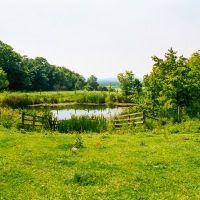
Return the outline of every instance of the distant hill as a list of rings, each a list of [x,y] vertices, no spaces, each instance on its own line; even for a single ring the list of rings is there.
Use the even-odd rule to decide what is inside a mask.
[[[102,79],[98,79],[97,82],[102,85],[106,86],[110,86],[111,83],[112,85],[112,87],[117,87],[119,84],[119,82],[117,78],[100,78]]]

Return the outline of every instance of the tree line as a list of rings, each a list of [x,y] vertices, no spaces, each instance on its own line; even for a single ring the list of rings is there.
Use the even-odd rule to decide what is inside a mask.
[[[68,91],[85,89],[88,90],[104,90],[108,89],[97,83],[97,78],[92,74],[87,80],[81,75],[70,70],[65,67],[56,66],[49,63],[45,58],[41,57],[37,57],[34,59],[26,57],[28,56],[23,56],[13,50],[11,46],[4,43],[0,40],[0,89],[8,88],[11,90],[29,90],[35,91],[44,90],[48,91],[55,90],[68,90]]]
[[[125,73],[120,73],[117,77],[119,81],[122,92],[126,95],[132,96],[134,103],[139,103],[146,107],[150,108],[154,112],[160,109],[168,109],[177,107],[198,106],[199,108],[200,96],[200,50],[192,54],[190,58],[186,58],[182,56],[177,57],[177,52],[171,48],[165,54],[163,59],[153,56],[152,59],[154,62],[151,73],[144,76],[142,81],[135,77],[134,73],[131,71],[125,71]],[[14,51],[12,47],[0,41],[0,89],[7,88],[14,90],[31,90],[35,91],[42,90],[69,90],[67,91],[76,90],[100,90],[102,91],[107,90],[111,91],[113,87],[108,88],[98,84],[97,79],[93,74],[87,80],[82,76],[64,67],[61,67],[49,64],[45,58],[39,57],[33,59],[26,56],[22,56],[18,53]]]
[[[137,79],[132,71],[127,71],[118,75],[122,90],[124,94],[133,95],[134,100],[144,107],[150,109],[154,113],[159,110],[168,110],[176,108],[180,109],[182,108],[191,107],[200,108],[200,50],[192,54],[190,58],[186,58],[182,56],[177,57],[177,52],[171,48],[165,54],[163,59],[153,56],[152,59],[154,61],[153,68],[150,74],[144,75],[142,83]]]

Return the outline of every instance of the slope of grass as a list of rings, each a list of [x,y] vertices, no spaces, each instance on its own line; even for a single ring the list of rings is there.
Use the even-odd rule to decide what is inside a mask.
[[[14,130],[2,129],[1,127],[0,132],[0,199],[106,199],[182,199],[200,199],[200,162],[199,158],[200,152],[200,133],[182,133],[180,130],[178,134],[156,134],[150,131],[148,132],[122,135],[118,134],[86,134],[78,135],[74,134],[42,133],[20,133]],[[73,146],[79,147],[81,148],[73,148]]]

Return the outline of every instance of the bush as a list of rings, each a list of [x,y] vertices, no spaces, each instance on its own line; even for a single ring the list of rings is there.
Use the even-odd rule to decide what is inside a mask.
[[[5,106],[7,106],[13,108],[22,108],[27,107],[27,106],[32,104],[32,102],[28,97],[28,96],[23,94],[21,95],[9,95],[5,97],[2,101],[2,105]]]
[[[20,117],[18,113],[16,113],[13,109],[9,108],[0,108],[0,124],[4,126],[6,128],[10,128],[16,125],[19,121],[19,117]]]

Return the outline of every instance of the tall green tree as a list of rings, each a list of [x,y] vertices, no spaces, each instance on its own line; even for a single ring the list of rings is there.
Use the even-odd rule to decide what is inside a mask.
[[[86,83],[84,77],[64,67],[59,67],[49,64],[45,58],[41,57],[36,57],[35,59],[31,59],[26,56],[22,56],[14,51],[12,47],[0,41],[0,66],[2,67],[3,73],[1,70],[1,76],[4,77],[6,73],[8,82],[4,82],[4,88],[5,84],[9,82],[9,88],[13,90],[22,90],[26,89],[31,90],[76,90],[83,89]],[[93,85],[92,80],[88,80],[88,84],[89,88],[93,90],[97,88],[94,83]],[[2,77],[1,82],[2,83],[4,79]]]
[[[89,91],[93,91],[97,90],[98,84],[96,76],[92,75],[87,79],[87,80],[86,84],[85,89]]]
[[[125,73],[119,73],[117,77],[120,83],[120,88],[121,86],[122,91],[125,95],[138,94],[142,91],[142,84],[139,80],[139,79],[135,77],[134,73],[131,71],[126,70]]]
[[[144,94],[146,93],[146,102],[151,108],[154,115],[155,109],[155,108],[159,106],[159,100],[162,84],[162,83],[158,75],[157,74],[159,73],[158,68],[155,68],[154,66],[153,70],[150,75],[145,75],[143,79],[143,83],[145,87],[144,88]]]
[[[22,56],[14,51],[12,47],[0,41],[0,65],[7,75],[7,78],[10,84],[9,83],[9,88],[15,90],[21,90],[27,88],[30,84],[29,72],[27,68],[23,65],[22,60]]]
[[[192,70],[188,63],[188,59],[184,58],[183,56],[177,57],[177,53],[171,47],[165,55],[165,59],[161,59],[155,56],[152,57],[153,61],[155,62],[153,68],[152,72],[148,75],[144,77],[144,85],[148,95],[153,104],[153,109],[156,105],[166,109],[170,108],[181,107],[191,105],[193,101],[192,101],[194,93],[194,89],[195,87],[193,83]]]
[[[9,83],[9,81],[7,79],[7,75],[0,66],[0,89],[3,89],[8,87]]]
[[[193,93],[192,96],[192,100],[196,103],[200,104],[200,50],[196,51],[198,52],[193,53],[191,57],[190,57],[188,62],[189,66],[191,69],[190,74],[189,74],[191,78],[191,83],[190,83],[192,88],[191,89]]]
[[[36,90],[49,90],[49,79],[48,77],[51,70],[51,66],[50,65],[46,59],[41,57],[37,57],[34,59],[24,58],[23,63],[28,69],[29,70],[29,74],[31,83],[31,89]]]

